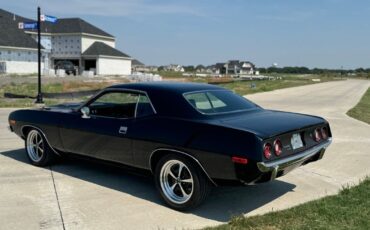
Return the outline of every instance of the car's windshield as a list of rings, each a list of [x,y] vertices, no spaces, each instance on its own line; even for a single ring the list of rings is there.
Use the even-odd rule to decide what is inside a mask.
[[[229,113],[247,110],[253,109],[258,107],[258,106],[244,98],[230,91],[226,90],[217,90],[213,91],[192,92],[184,94],[185,99],[192,105],[195,109],[204,114],[212,114]]]

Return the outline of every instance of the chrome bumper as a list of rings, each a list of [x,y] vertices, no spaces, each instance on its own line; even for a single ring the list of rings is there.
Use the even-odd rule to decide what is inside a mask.
[[[322,143],[318,145],[304,151],[300,153],[283,159],[277,160],[270,162],[258,162],[257,165],[258,168],[261,172],[266,173],[271,172],[271,176],[270,180],[271,180],[275,179],[277,175],[279,170],[282,170],[290,166],[297,165],[297,167],[299,166],[307,160],[317,154],[320,153],[319,159],[323,158],[324,153],[323,149],[324,151],[331,143],[333,138],[329,138],[329,139]]]

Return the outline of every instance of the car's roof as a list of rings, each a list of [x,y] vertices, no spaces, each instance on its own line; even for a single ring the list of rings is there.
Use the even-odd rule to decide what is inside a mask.
[[[158,114],[166,116],[175,117],[190,117],[194,118],[202,116],[185,100],[182,94],[196,91],[219,90],[226,90],[223,88],[218,86],[202,83],[193,83],[171,82],[146,82],[144,83],[135,83],[115,85],[107,88],[108,89],[123,89],[143,91],[147,93],[154,107]]]
[[[135,83],[123,84],[115,85],[108,88],[117,88],[128,89],[139,90],[148,92],[153,91],[162,91],[173,92],[182,94],[188,92],[196,91],[209,90],[224,90],[224,88],[217,86],[204,83],[197,83],[177,82],[146,82],[142,83]]]

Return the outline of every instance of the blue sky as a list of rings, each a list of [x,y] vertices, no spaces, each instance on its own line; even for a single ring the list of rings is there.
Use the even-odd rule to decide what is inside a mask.
[[[331,68],[347,68],[370,67],[370,1],[364,0],[247,0],[180,0],[176,1],[164,0],[51,0],[25,0],[7,1],[3,0],[1,8],[29,17],[35,17],[37,4],[42,7],[43,13],[61,17],[80,17],[116,36],[117,48],[149,65],[163,65],[173,63],[188,65],[203,64],[207,65],[232,59],[248,60],[254,62],[258,66],[270,66],[273,62],[281,66],[301,66]]]

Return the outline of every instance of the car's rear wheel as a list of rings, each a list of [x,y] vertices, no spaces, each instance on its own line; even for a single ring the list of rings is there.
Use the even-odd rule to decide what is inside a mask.
[[[46,166],[54,162],[56,156],[52,149],[50,147],[40,131],[36,129],[31,129],[27,134],[27,136],[25,142],[25,147],[27,155],[30,161],[33,165],[40,166]]]
[[[196,207],[204,201],[208,194],[211,188],[209,180],[199,168],[190,160],[181,156],[171,154],[166,156],[159,160],[155,170],[155,179],[157,188],[165,202],[171,207],[178,210],[188,210]]]

